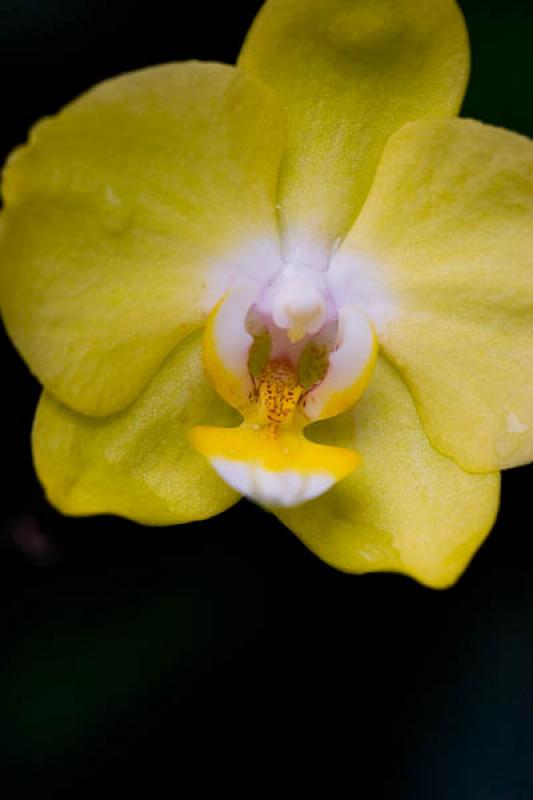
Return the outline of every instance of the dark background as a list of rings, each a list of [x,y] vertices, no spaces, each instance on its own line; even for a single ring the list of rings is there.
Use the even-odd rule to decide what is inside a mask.
[[[533,661],[532,466],[504,474],[502,507],[497,526],[456,588],[441,593],[425,589],[406,578],[391,575],[345,576],[322,564],[274,519],[245,501],[215,520],[182,527],[153,530],[112,518],[65,519],[48,507],[32,472],[29,433],[39,388],[2,334],[2,470],[0,541],[0,780],[34,781],[46,795],[61,784],[104,786],[113,772],[125,787],[146,778],[152,785],[165,776],[170,793],[196,794],[207,777],[218,781],[220,790],[244,783],[251,798],[286,765],[292,776],[278,781],[276,793],[303,793],[304,782],[341,779],[352,796],[442,800],[529,800],[533,799]],[[137,5],[120,0],[0,0],[0,50],[2,83],[0,157],[25,138],[29,126],[99,80],[124,71],[164,61],[197,58],[232,62],[259,3],[166,3],[156,0]],[[513,0],[462,0],[473,44],[473,75],[463,114],[533,135],[533,2]],[[196,790],[184,789],[192,776]]]

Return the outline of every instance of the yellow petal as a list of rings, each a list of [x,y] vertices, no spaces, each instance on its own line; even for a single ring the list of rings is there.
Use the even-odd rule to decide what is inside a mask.
[[[145,524],[172,524],[205,518],[223,511],[238,500],[238,496],[189,444],[187,433],[191,426],[206,423],[234,425],[239,416],[219,399],[203,371],[200,334],[194,333],[180,344],[166,360],[148,386],[128,408],[106,419],[93,419],[79,415],[61,405],[45,392],[38,407],[33,432],[33,450],[36,469],[50,502],[64,513],[74,515],[109,513],[121,515]]]
[[[284,118],[271,94],[256,81],[230,66],[190,62],[157,67],[125,75],[96,86],[53,118],[42,121],[33,130],[29,144],[15,151],[5,168],[3,190],[5,204],[0,231],[0,308],[12,339],[46,389],[63,402],[82,413],[102,416],[122,408],[138,394],[176,343],[199,324],[234,274],[257,273],[265,278],[279,267],[279,248],[274,202],[279,163],[285,140]]]
[[[362,456],[362,462],[356,471],[322,497],[298,508],[275,511],[277,515],[318,556],[335,567],[350,572],[392,571],[405,573],[430,586],[445,587],[457,579],[492,526],[497,512],[499,499],[499,474],[473,475],[464,472],[451,460],[439,454],[431,447],[420,425],[414,404],[401,378],[383,358],[379,358],[370,386],[357,406],[340,417],[319,423],[314,428],[314,439],[344,446],[355,446]]]
[[[289,148],[281,177],[279,200],[286,255],[291,262],[324,264],[335,240],[347,232],[368,192],[381,152],[390,134],[409,120],[453,115],[459,110],[469,72],[469,47],[464,22],[455,0],[267,0],[250,30],[238,64],[271,86],[284,102],[289,118]]]
[[[465,469],[475,472],[493,471],[533,460],[533,141],[515,134],[468,120],[424,121],[406,126],[392,138],[387,147],[367,204],[339,254],[345,275],[350,264],[369,264],[387,287],[392,301],[387,324],[377,325],[380,341],[409,384],[427,433],[435,447],[457,460]]]

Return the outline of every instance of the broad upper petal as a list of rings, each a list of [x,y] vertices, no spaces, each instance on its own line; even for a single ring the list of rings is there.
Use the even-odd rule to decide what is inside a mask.
[[[332,276],[365,271],[362,265],[375,274],[388,293],[387,310],[377,325],[380,341],[409,384],[426,431],[435,447],[458,461],[467,470],[477,472],[493,471],[530,462],[533,458],[533,142],[525,137],[469,120],[423,121],[406,126],[388,143],[368,201],[332,269]]]
[[[265,277],[279,268],[279,239],[275,214],[275,189],[285,137],[284,117],[271,93],[254,79],[227,65],[191,62],[161,66],[131,73],[98,85],[53,117],[36,124],[28,144],[13,152],[4,171],[3,194],[5,203],[0,232],[0,307],[13,342],[47,390],[75,410],[92,415],[105,415],[124,407],[140,392],[172,347],[203,320],[210,307],[235,275],[248,274]]]
[[[413,401],[398,372],[381,356],[369,387],[357,406],[340,417],[316,424],[313,439],[356,448],[363,458],[358,469],[320,498],[296,508],[276,510],[277,516],[318,556],[335,567],[350,572],[394,571],[404,573],[429,586],[445,587],[457,579],[493,525],[499,502],[499,474],[472,475],[463,471],[453,461],[434,450],[422,430]]]
[[[380,155],[389,136],[405,122],[426,117],[442,117],[458,113],[469,73],[469,47],[462,15],[454,0],[267,0],[248,34],[238,64],[273,88],[283,101],[289,117],[289,148],[281,176],[279,199],[286,257],[292,262],[325,264],[334,241],[348,231],[368,192]]]
[[[237,501],[239,495],[225,483],[189,443],[187,433],[192,426],[202,424],[233,425],[239,416],[219,398],[204,373],[201,354],[201,336],[194,332],[175,348],[146,388],[127,409],[105,419],[88,418],[71,411],[44,392],[38,407],[33,430],[33,450],[36,469],[50,502],[62,512],[70,515],[117,514],[145,524],[166,525],[207,518],[224,510]]]

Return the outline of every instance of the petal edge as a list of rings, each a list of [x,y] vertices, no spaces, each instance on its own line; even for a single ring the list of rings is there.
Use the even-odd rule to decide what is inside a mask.
[[[414,404],[404,383],[394,368],[380,356],[371,384],[357,407],[338,418],[316,424],[314,439],[344,446],[355,446],[362,456],[362,462],[358,469],[322,497],[295,509],[276,510],[276,515],[320,558],[340,570],[353,573],[388,571],[403,573],[430,587],[445,588],[456,581],[493,525],[499,505],[499,474],[476,476],[465,473],[454,462],[435,452],[423,433]]]
[[[196,332],[175,349],[146,388],[128,408],[106,419],[83,417],[61,405],[44,392],[35,417],[32,439],[35,467],[50,502],[63,513],[70,515],[116,514],[147,525],[168,525],[203,519],[221,512],[236,502],[240,497],[222,481],[208,464],[189,444],[187,434],[192,426],[203,423],[234,424],[239,416],[221,401],[204,375],[201,354],[201,336]]]

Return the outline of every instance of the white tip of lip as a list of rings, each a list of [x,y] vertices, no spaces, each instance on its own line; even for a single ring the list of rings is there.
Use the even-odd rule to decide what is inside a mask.
[[[277,472],[268,470],[258,464],[217,457],[213,457],[210,462],[219,475],[233,488],[240,493],[260,504],[268,506],[289,507],[295,506],[316,498],[328,490],[336,481],[335,477],[325,472],[321,473],[307,474],[300,473],[294,470],[285,470]]]

